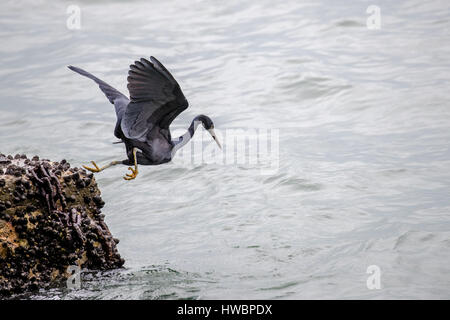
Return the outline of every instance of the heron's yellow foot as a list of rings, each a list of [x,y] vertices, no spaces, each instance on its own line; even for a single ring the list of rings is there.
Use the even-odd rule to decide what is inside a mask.
[[[136,169],[134,169],[131,167],[127,168],[133,173],[129,174],[127,172],[126,176],[122,177],[126,180],[130,180],[135,179],[138,173],[137,167]]]
[[[96,163],[93,161],[91,161],[91,162],[94,167],[95,168],[88,167],[84,165],[83,164],[83,168],[85,168],[85,169],[95,173],[100,172],[102,169],[98,167]]]

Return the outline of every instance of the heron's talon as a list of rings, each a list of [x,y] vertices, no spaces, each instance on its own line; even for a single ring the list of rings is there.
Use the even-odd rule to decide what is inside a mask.
[[[83,168],[85,168],[85,169],[95,173],[100,172],[101,170],[94,161],[91,161],[91,162],[94,167],[95,168],[88,167],[84,165],[83,164]]]
[[[132,172],[131,174],[127,173],[126,176],[122,177],[126,180],[130,180],[135,179],[138,173],[138,170],[136,169],[134,169],[130,167],[128,169]]]

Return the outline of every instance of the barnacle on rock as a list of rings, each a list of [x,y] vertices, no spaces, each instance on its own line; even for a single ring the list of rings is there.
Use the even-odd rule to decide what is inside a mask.
[[[71,168],[69,163],[64,159],[59,162],[54,162],[34,156],[31,160],[24,155],[6,156],[0,153],[0,294],[5,295],[57,285],[69,276],[66,272],[68,266],[77,265],[82,268],[103,270],[121,267],[124,262],[117,250],[118,239],[113,238],[105,222],[101,209],[105,204],[92,174],[87,174],[83,169]]]

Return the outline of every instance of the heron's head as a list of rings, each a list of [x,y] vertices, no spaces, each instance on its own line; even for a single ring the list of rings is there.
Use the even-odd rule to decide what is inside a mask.
[[[201,122],[203,126],[211,135],[215,141],[218,145],[220,149],[222,149],[221,145],[214,131],[214,124],[213,122],[208,116],[204,115],[199,115],[193,120],[201,121]]]

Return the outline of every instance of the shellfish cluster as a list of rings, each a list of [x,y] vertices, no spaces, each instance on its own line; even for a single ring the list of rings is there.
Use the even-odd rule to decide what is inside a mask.
[[[92,174],[78,168],[71,168],[67,161],[53,162],[35,156],[29,160],[25,155],[7,156],[0,153],[0,294],[4,295],[53,286],[65,280],[69,275],[66,270],[70,265],[76,265],[83,269],[105,270],[121,267],[124,263],[117,250],[118,239],[113,238],[105,222],[101,209],[105,204]]]

